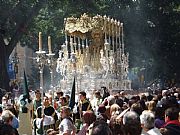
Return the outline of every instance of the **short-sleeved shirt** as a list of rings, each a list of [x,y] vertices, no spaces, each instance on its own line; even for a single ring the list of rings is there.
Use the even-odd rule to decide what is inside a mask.
[[[59,133],[62,134],[65,132],[66,132],[70,135],[71,135],[71,132],[75,130],[75,128],[73,124],[68,118],[64,118],[61,122],[59,126]]]

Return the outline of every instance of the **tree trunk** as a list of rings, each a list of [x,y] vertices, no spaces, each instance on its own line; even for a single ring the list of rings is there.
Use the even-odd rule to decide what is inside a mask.
[[[7,70],[7,61],[9,57],[9,56],[6,55],[6,49],[4,41],[2,35],[0,35],[0,88],[7,90],[5,91],[10,91],[9,84],[9,80],[10,82]]]

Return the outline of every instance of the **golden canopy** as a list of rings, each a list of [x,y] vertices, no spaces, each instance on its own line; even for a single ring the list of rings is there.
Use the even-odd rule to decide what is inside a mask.
[[[69,35],[83,38],[87,37],[88,33],[92,33],[91,34],[95,31],[97,31],[102,34],[106,32],[107,34],[108,35],[115,36],[116,32],[118,33],[116,34],[120,33],[118,27],[117,29],[115,28],[121,25],[119,21],[112,19],[109,18],[109,17],[97,15],[93,17],[88,16],[85,12],[84,14],[79,17],[81,18],[70,17],[65,19],[65,32]],[[93,38],[93,35],[92,36]]]

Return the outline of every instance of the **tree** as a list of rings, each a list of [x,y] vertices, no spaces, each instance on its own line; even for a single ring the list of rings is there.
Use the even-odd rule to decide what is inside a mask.
[[[141,3],[141,9],[146,13],[147,17],[147,22],[149,26],[149,30],[150,32],[148,38],[149,36],[149,43],[150,41],[149,47],[146,48],[151,50],[152,57],[154,61],[153,63],[154,75],[153,77],[160,78],[167,78],[166,81],[168,81],[174,79],[178,76],[180,77],[180,73],[178,69],[180,68],[180,64],[176,61],[179,61],[179,49],[180,49],[178,45],[180,37],[180,35],[178,31],[178,29],[180,25],[180,17],[179,6],[180,4],[178,0],[159,1],[153,0],[142,0]],[[180,81],[180,80],[176,80],[176,83]]]
[[[17,43],[21,38],[23,34],[28,28],[31,24],[32,19],[37,15],[39,11],[43,6],[45,4],[45,0],[38,1],[34,0],[30,1],[17,1],[5,0],[7,1],[2,0],[1,2],[0,13],[1,18],[0,25],[1,32],[0,35],[0,74],[1,77],[0,80],[0,88],[4,88],[7,90],[9,90],[9,78],[7,72],[7,63],[10,55]]]

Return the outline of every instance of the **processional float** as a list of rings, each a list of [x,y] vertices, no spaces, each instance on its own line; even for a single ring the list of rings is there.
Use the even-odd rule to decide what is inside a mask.
[[[61,74],[63,79],[60,80],[60,87],[67,90],[67,85],[69,90],[71,90],[72,83],[73,78],[76,77],[76,85],[78,90],[91,91],[89,90],[98,89],[102,86],[106,86],[110,90],[131,90],[131,81],[127,78],[128,72],[128,59],[129,53],[125,54],[124,47],[123,23],[117,20],[112,19],[106,16],[102,16],[98,15],[91,17],[84,13],[80,18],[70,17],[64,19],[65,29],[65,43],[60,47],[62,47],[59,53],[59,57],[57,61],[57,66],[56,70]]]

